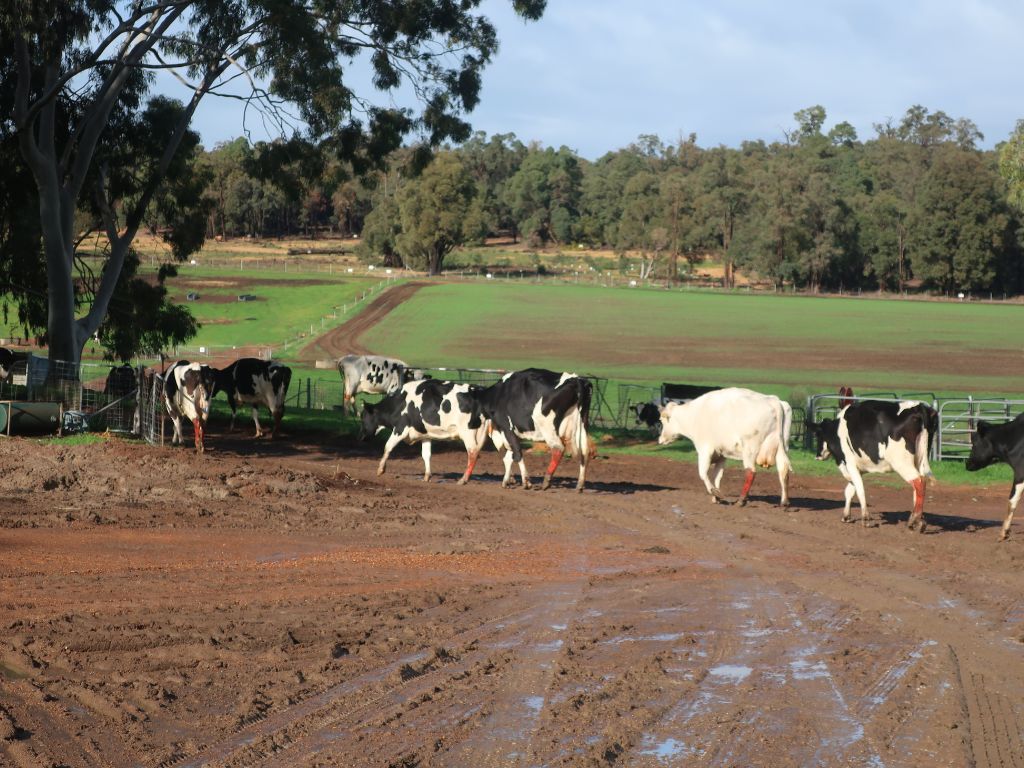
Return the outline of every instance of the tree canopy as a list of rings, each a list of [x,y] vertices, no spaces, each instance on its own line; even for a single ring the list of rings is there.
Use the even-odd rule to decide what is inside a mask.
[[[407,2],[352,0],[244,0],[216,4],[201,0],[60,0],[11,0],[0,13],[0,159],[4,178],[30,180],[38,193],[32,223],[9,216],[0,232],[4,285],[26,321],[38,322],[39,284],[24,281],[26,274],[42,272],[46,277],[46,323],[51,359],[78,360],[84,344],[108,319],[112,299],[120,286],[135,234],[147,218],[157,221],[174,259],[198,245],[205,230],[204,198],[190,191],[183,168],[193,161],[196,139],[188,127],[201,100],[219,94],[238,101],[240,124],[256,115],[285,135],[304,132],[357,175],[376,167],[410,135],[416,135],[424,149],[413,158],[422,166],[441,141],[468,139],[471,129],[464,117],[480,99],[481,73],[498,48],[495,28],[478,10],[479,0]],[[98,232],[107,242],[93,269],[96,290],[83,293],[78,280],[86,242]],[[155,71],[171,72],[191,93],[184,104],[149,95]],[[362,89],[350,80],[351,64],[362,57],[370,61],[372,86]],[[544,11],[545,0],[511,0],[516,13],[534,20]],[[315,216],[323,200],[306,200],[309,216]],[[404,87],[413,95],[408,104],[395,106]],[[227,216],[225,195],[221,210],[222,227]]]

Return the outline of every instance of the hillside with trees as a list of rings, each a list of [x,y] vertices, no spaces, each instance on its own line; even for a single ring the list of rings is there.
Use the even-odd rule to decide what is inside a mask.
[[[211,179],[205,193],[211,207],[207,236],[360,236],[366,257],[391,265],[441,272],[446,255],[456,246],[482,243],[488,237],[503,236],[536,247],[581,245],[626,254],[639,263],[641,277],[675,279],[708,255],[723,264],[725,286],[734,285],[736,269],[766,282],[812,291],[861,290],[1024,293],[1021,130],[995,150],[979,150],[980,133],[972,121],[914,105],[898,120],[875,124],[875,136],[862,142],[848,122],[825,128],[826,109],[815,105],[794,114],[794,125],[782,142],[746,141],[739,147],[701,147],[693,135],[671,144],[649,135],[590,162],[569,149],[524,144],[513,135],[476,134],[462,144],[441,149],[422,173],[415,168],[416,149],[405,147],[390,154],[383,169],[362,177],[324,148],[290,148],[291,162],[268,162],[265,156],[289,154],[274,145],[231,142],[204,152],[200,162]],[[318,174],[302,175],[302,155],[322,153]]]

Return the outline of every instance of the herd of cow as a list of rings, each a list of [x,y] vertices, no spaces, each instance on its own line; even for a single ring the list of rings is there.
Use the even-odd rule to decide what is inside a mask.
[[[588,432],[592,385],[585,377],[533,368],[508,373],[491,386],[435,380],[397,360],[376,356],[348,355],[337,361],[344,384],[344,408],[351,413],[357,393],[384,394],[381,402],[364,404],[361,416],[361,439],[368,440],[381,431],[390,430],[377,472],[382,475],[392,450],[401,442],[421,444],[425,481],[431,478],[431,441],[461,439],[468,457],[460,484],[467,483],[488,437],[502,457],[504,466],[503,487],[512,484],[513,461],[518,464],[522,487],[532,487],[523,456],[522,440],[546,443],[551,453],[541,488],[547,489],[563,455],[577,456],[579,467],[576,489],[582,492],[594,448]],[[722,501],[721,484],[726,459],[741,460],[746,473],[738,504],[745,505],[758,467],[775,467],[779,475],[781,507],[789,504],[788,482],[792,467],[788,453],[793,416],[791,406],[777,397],[739,388],[693,388],[662,404],[646,404],[638,409],[638,418],[652,423],[662,446],[684,436],[694,444],[698,457],[698,474],[714,502]],[[818,460],[833,459],[846,480],[843,522],[850,522],[852,500],[858,497],[862,524],[868,522],[863,473],[895,472],[913,488],[913,506],[907,527],[924,532],[925,481],[932,475],[928,459],[931,443],[938,430],[938,414],[931,406],[913,401],[850,400],[844,403],[835,418],[806,424],[818,441]],[[258,437],[264,434],[258,419],[258,406],[266,405],[274,421],[271,438],[280,426],[292,370],[282,364],[244,357],[223,369],[180,360],[164,374],[164,403],[174,425],[172,444],[182,443],[181,419],[188,418],[194,425],[196,450],[203,452],[203,435],[212,397],[225,391],[232,413],[232,429],[238,404],[250,403]],[[1001,461],[1011,465],[1014,477],[1000,539],[1008,538],[1013,515],[1024,493],[1024,413],[1006,424],[977,423],[966,468],[972,472]],[[6,374],[5,360],[0,357],[0,373]]]

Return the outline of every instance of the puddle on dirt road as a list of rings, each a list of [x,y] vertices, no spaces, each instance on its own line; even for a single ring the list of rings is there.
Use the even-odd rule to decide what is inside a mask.
[[[709,669],[709,675],[721,678],[732,683],[737,684],[747,678],[753,670],[751,667],[743,665],[723,664]]]
[[[641,749],[640,755],[650,755],[660,762],[669,761],[685,757],[698,757],[703,752],[673,738],[668,738],[648,749]]]

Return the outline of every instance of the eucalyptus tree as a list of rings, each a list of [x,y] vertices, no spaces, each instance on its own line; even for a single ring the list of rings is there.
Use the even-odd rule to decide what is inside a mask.
[[[51,359],[79,360],[84,344],[102,324],[148,206],[156,199],[190,134],[189,126],[200,102],[214,94],[238,99],[240,117],[256,112],[282,133],[305,129],[312,137],[328,137],[338,152],[365,171],[414,132],[427,148],[449,139],[464,140],[471,132],[464,117],[479,101],[482,70],[498,49],[495,27],[477,11],[481,0],[427,0],[411,3],[364,0],[238,0],[229,4],[190,0],[8,0],[0,14],[0,90],[4,136],[15,136],[38,193],[38,218],[47,282],[47,324]],[[96,292],[85,308],[76,294],[76,254],[82,234],[75,217],[82,207],[89,208],[108,243]],[[149,137],[135,117],[145,102],[157,70],[172,74],[186,87],[187,101],[164,110],[164,120]],[[534,20],[544,11],[545,0],[511,0],[516,13]],[[356,86],[350,64],[364,57],[369,59],[371,85]],[[116,165],[118,151],[133,139],[147,149],[126,165]],[[416,107],[393,105],[409,92]]]

